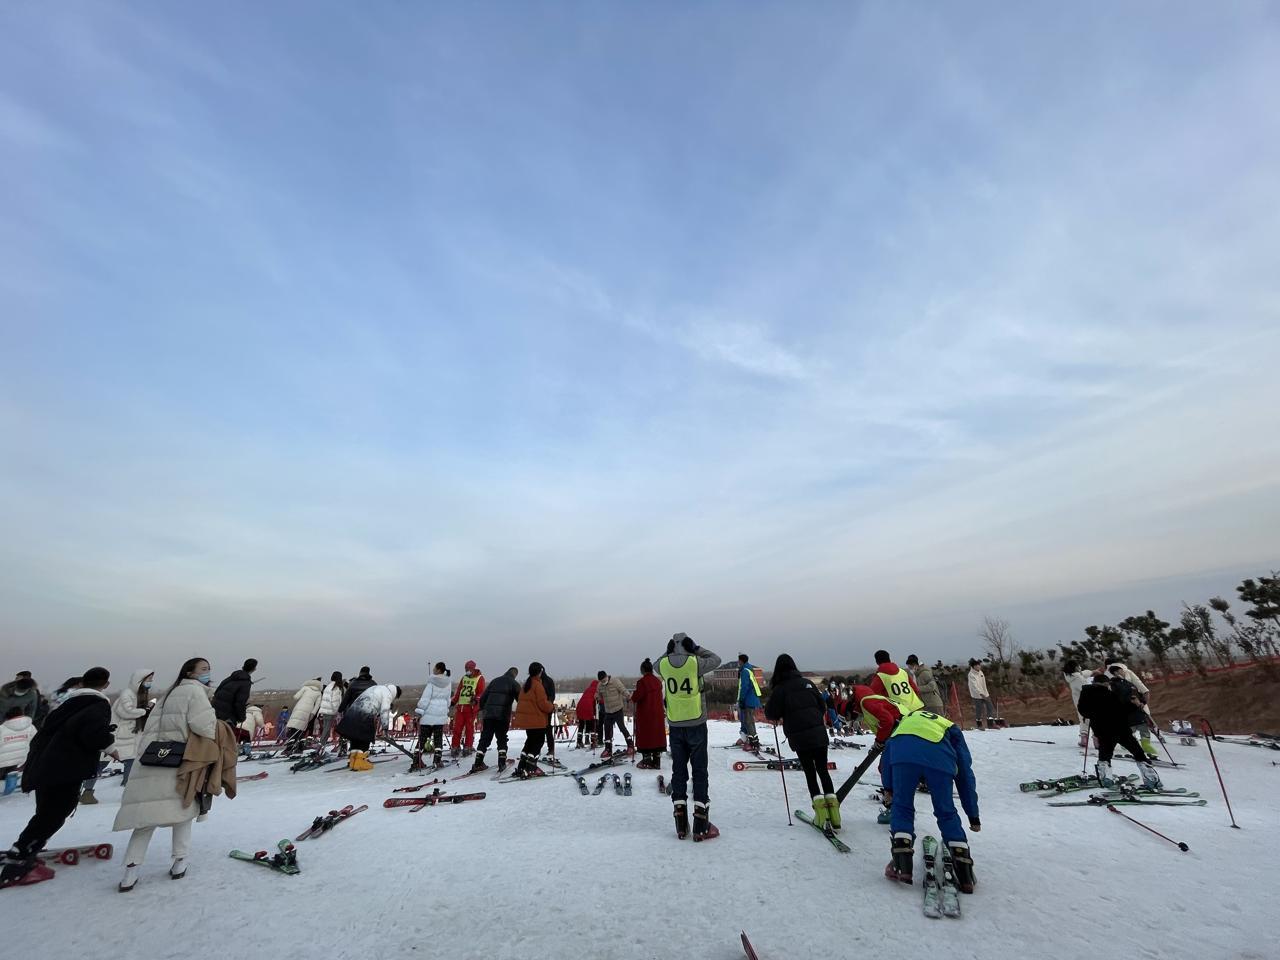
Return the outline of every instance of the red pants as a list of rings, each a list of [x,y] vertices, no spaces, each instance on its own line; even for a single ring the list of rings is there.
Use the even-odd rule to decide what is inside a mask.
[[[465,749],[471,749],[472,747],[477,709],[473,703],[469,705],[459,705],[456,709],[453,724],[453,735],[451,747],[454,751],[460,749],[460,742],[465,738]]]

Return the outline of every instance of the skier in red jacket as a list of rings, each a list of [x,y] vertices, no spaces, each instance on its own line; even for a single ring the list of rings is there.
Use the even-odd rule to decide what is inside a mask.
[[[904,670],[891,660],[889,653],[884,650],[877,650],[875,656],[877,665],[875,674],[870,683],[871,693],[888,698],[898,709],[900,714],[905,715],[925,707],[915,680],[908,671]]]
[[[585,747],[593,748],[597,745],[596,716],[596,699],[599,685],[598,680],[593,680],[577,701],[576,712],[578,723],[576,743],[576,748],[582,748],[586,739]]]
[[[861,710],[863,726],[874,733],[878,744],[884,745],[902,715],[900,711],[888,697],[883,694],[875,693],[871,687],[857,684],[852,690],[850,708]]]

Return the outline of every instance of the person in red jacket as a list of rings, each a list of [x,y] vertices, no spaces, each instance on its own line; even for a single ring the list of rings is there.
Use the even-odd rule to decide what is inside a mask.
[[[665,717],[662,681],[654,674],[652,661],[646,658],[640,666],[641,676],[630,698],[635,705],[635,742],[637,751],[641,754],[641,760],[636,765],[638,769],[661,769],[660,756],[666,749]]]
[[[871,693],[888,698],[902,715],[923,709],[925,705],[912,675],[892,661],[888,652],[883,649],[875,652],[876,672],[870,683]]]
[[[478,669],[475,660],[468,660],[465,664],[465,674],[455,689],[452,703],[455,708],[453,723],[453,733],[450,757],[456,758],[463,754],[461,747],[464,742],[467,755],[471,752],[478,711],[478,703],[485,690],[485,679]]]
[[[882,694],[875,693],[871,686],[857,685],[852,689],[851,708],[861,710],[863,726],[875,734],[877,744],[884,745],[902,715],[900,711],[889,698]]]
[[[592,749],[597,745],[596,716],[596,701],[598,690],[598,680],[593,679],[577,701],[576,714],[578,722],[576,744],[576,748],[583,748],[585,739],[585,746]]]

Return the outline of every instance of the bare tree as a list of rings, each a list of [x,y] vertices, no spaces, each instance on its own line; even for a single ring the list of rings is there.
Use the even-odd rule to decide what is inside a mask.
[[[988,659],[998,664],[1009,664],[1013,659],[1016,647],[1009,622],[1000,617],[985,616],[977,634]]]

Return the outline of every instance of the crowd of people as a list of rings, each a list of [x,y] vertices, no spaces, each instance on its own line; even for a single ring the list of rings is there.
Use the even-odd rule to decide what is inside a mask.
[[[470,659],[456,683],[443,660],[433,664],[415,708],[396,715],[401,686],[376,682],[368,665],[348,681],[340,671],[305,681],[277,720],[284,752],[323,752],[336,745],[352,771],[370,771],[369,751],[377,738],[409,729],[417,734],[415,761],[433,768],[473,754],[470,770],[486,770],[489,750],[496,747],[499,770],[507,765],[511,730],[525,734],[511,777],[522,779],[543,775],[538,763],[554,762],[557,737],[576,727],[576,744],[613,757],[615,732],[640,769],[660,769],[664,752],[672,758],[670,793],[676,836],[701,841],[719,835],[710,817],[706,686],[721,657],[679,632],[660,655],[643,661],[634,690],[603,669],[576,701],[557,708],[555,682],[541,663],[509,668],[490,682]],[[39,852],[80,802],[92,802],[93,783],[109,757],[123,764],[124,794],[113,828],[131,831],[119,890],[132,891],[155,829],[171,828],[170,877],[185,877],[193,821],[207,812],[212,795],[234,795],[236,754],[248,750],[265,726],[263,705],[253,702],[253,658],[213,686],[209,662],[195,657],[183,664],[173,685],[153,695],[154,670],[136,669],[113,701],[106,697],[111,675],[97,666],[45,698],[25,672],[0,689],[5,734],[0,746],[0,772],[21,777],[22,790],[36,794],[36,813],[0,863],[0,884],[40,880]],[[881,649],[866,683],[820,685],[803,675],[790,655],[778,655],[765,693],[762,674],[745,653],[738,656],[737,699],[742,749],[761,752],[756,714],[781,727],[805,777],[816,826],[830,834],[842,829],[840,803],[828,766],[829,742],[849,724],[874,734],[892,857],[885,874],[910,883],[917,785],[929,792],[943,841],[951,850],[962,889],[973,890],[973,872],[968,836],[952,796],[955,787],[970,830],[981,829],[972,761],[960,727],[945,716],[944,700],[931,670],[912,654],[902,667]],[[1146,756],[1137,736],[1149,728],[1138,720],[1146,688],[1120,663],[1091,677],[1069,662],[1064,677],[1080,707],[1082,739],[1091,727],[1098,744],[1099,777],[1105,776],[1116,744]],[[969,683],[978,730],[994,717],[979,661],[972,662]],[[627,707],[632,706],[634,730],[628,728]]]

